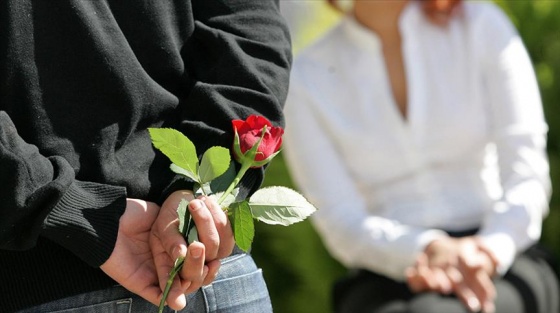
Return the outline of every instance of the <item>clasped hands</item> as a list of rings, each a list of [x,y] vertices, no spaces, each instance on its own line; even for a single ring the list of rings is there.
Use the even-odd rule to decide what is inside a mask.
[[[450,238],[438,239],[431,242],[419,256],[414,266],[406,270],[406,277],[409,288],[414,292],[437,292],[441,294],[454,294],[473,312],[480,312],[491,313],[495,311],[494,302],[496,291],[492,278],[495,274],[497,263],[492,254],[487,250],[479,239],[473,236],[459,238]]]
[[[195,291],[204,285],[210,284],[215,278],[220,266],[220,259],[230,255],[234,246],[233,233],[227,216],[214,199],[203,196],[195,199],[192,192],[183,190],[172,193],[165,201],[160,208],[157,204],[137,199],[127,199],[127,206],[120,220],[118,235],[114,249],[108,260],[101,266],[102,270],[125,288],[158,306],[169,274],[179,256],[185,257],[182,269],[175,279],[167,299],[167,305],[176,311],[186,307],[186,295]],[[190,201],[188,208],[197,227],[199,240],[187,245],[183,237],[178,230],[178,216],[176,210],[182,198]]]

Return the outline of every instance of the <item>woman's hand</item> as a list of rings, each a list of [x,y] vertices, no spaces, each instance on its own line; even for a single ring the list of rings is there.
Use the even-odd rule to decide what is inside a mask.
[[[445,294],[453,293],[473,312],[483,311],[488,313],[494,311],[494,301],[496,294],[495,287],[491,279],[496,270],[496,263],[490,254],[475,237],[450,238],[438,239],[429,244],[424,251],[420,254],[414,267],[409,268],[406,273],[408,285],[412,291],[417,292],[433,291]]]

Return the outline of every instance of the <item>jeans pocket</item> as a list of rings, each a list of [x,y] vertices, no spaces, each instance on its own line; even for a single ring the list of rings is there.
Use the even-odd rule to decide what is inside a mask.
[[[209,313],[215,312],[226,313],[267,313],[272,312],[272,308],[269,295],[266,284],[263,277],[261,268],[252,272],[243,274],[238,276],[230,277],[214,281],[210,286],[204,286],[202,290],[207,304]]]
[[[54,311],[45,311],[45,313],[107,313],[131,313],[132,299],[128,298],[129,299],[121,299],[97,304],[85,305],[84,306],[67,309]]]

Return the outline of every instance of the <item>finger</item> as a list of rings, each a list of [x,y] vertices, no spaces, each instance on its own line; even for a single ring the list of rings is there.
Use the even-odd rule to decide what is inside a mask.
[[[150,243],[152,251],[153,259],[155,265],[155,269],[158,277],[159,287],[160,285],[161,290],[164,290],[168,279],[170,271],[171,272],[175,262],[174,260],[165,250],[159,238],[152,236]],[[186,254],[186,251],[183,253]]]
[[[102,265],[102,269],[125,288],[138,295],[148,301],[156,305],[159,304],[159,300],[161,297],[161,290],[158,284],[158,279],[153,262],[151,261],[152,257],[148,251],[147,255],[137,254],[139,255],[131,255],[130,258],[117,258],[117,261],[109,260]],[[125,280],[119,279],[124,276],[126,276]],[[111,262],[116,262],[116,264],[108,264]],[[108,267],[112,267],[109,271]],[[110,257],[113,258],[114,254]]]
[[[177,207],[182,198],[188,199],[193,197],[192,193],[185,191],[178,191],[171,194],[162,205],[156,220],[150,232],[150,244],[159,284],[162,291],[167,283],[169,273],[171,272],[177,258],[186,256],[187,248],[185,240],[178,230],[178,222]],[[172,288],[176,289],[178,285],[174,285]]]
[[[495,311],[494,301],[496,297],[496,288],[492,280],[484,270],[480,270],[477,275],[478,285],[481,287],[479,292],[475,287],[473,290],[479,299],[481,303],[482,308],[484,313],[491,313]]]
[[[459,268],[463,276],[463,283],[469,290],[468,295],[464,297],[468,304],[474,305],[473,308],[478,310],[482,309],[486,312],[494,312],[494,301],[496,294],[495,286],[490,277],[483,267],[483,263],[479,260],[478,261],[480,255],[472,255],[468,256],[464,255],[459,258]]]
[[[429,267],[425,266],[419,266],[418,269],[419,276],[423,283],[429,291],[437,291],[439,286],[437,281],[435,280],[435,276],[433,272]]]
[[[406,270],[405,273],[407,281],[407,284],[410,290],[414,293],[418,293],[423,291],[427,289],[427,286],[425,285],[416,268],[411,267]]]
[[[181,269],[180,276],[182,280],[182,289],[181,293],[188,294],[197,290],[201,287],[208,272],[208,268],[205,264],[205,247],[202,243],[195,241],[189,245],[183,268]]]
[[[452,292],[452,283],[448,277],[444,269],[436,267],[431,269],[432,271],[433,279],[437,288],[434,290],[442,294],[448,294]]]
[[[470,311],[475,312],[479,312],[482,305],[480,300],[474,292],[471,287],[472,281],[470,284],[466,277],[470,276],[470,274],[461,272],[457,267],[450,267],[446,269],[446,274],[450,281],[451,282],[453,291],[457,297]]]
[[[477,253],[472,255],[462,255],[460,259],[460,265],[464,268],[463,270],[465,277],[465,282],[474,293],[482,305],[483,304],[493,302],[496,294],[494,283],[484,267],[484,254],[480,253]]]
[[[136,290],[133,288],[128,289],[135,294],[136,294],[151,303],[155,305],[159,305],[160,300],[162,296],[162,294],[161,290],[158,286],[154,285],[150,285],[145,287],[140,290]]]
[[[187,245],[183,236],[178,230],[179,222],[177,211],[180,201],[184,199],[190,202],[194,197],[191,191],[176,191],[169,196],[163,204],[160,211],[157,219],[152,229],[153,236],[159,239],[166,252],[174,262],[179,256],[183,257],[186,255]]]
[[[201,274],[201,280],[195,282],[191,282],[188,288],[184,291],[185,295],[191,294],[191,293],[195,292],[203,286],[203,281],[207,275],[209,270],[208,266],[204,265],[203,266],[203,270]]]
[[[405,276],[407,277],[407,281],[410,289],[414,292],[420,292],[425,288],[422,286],[418,271],[418,267],[426,264],[427,258],[426,254],[422,252],[417,257],[414,265],[410,267],[405,270]]]
[[[438,282],[435,281],[434,274],[432,270],[429,266],[429,258],[427,254],[423,253],[418,256],[416,263],[416,269],[419,282],[419,285],[423,286],[425,290],[435,291],[438,287]]]
[[[183,309],[186,305],[186,298],[184,293],[182,293],[183,289],[179,280],[176,276],[166,299],[166,303],[171,309],[175,310],[179,310]],[[157,305],[159,305],[159,302],[163,296],[160,291],[161,296],[159,298]]]
[[[429,286],[426,277],[428,269],[427,265],[428,263],[428,256],[424,253],[420,253],[417,258],[414,267],[412,267],[408,270],[408,274],[410,277],[409,282],[409,288],[414,292],[420,292],[425,291],[429,289]]]
[[[459,270],[455,267],[453,266],[449,266],[451,267],[446,268],[445,272],[453,287],[460,284],[463,283],[463,276]]]
[[[481,305],[479,301],[472,290],[463,282],[459,283],[461,284],[456,285],[454,290],[457,297],[471,312],[479,312],[481,308]]]
[[[457,297],[467,308],[473,312],[478,312],[481,307],[481,302],[473,291],[470,286],[465,280],[464,274],[455,267],[451,266],[445,270],[445,272],[451,284],[452,292],[454,292]],[[486,313],[494,312],[490,311]]]
[[[233,237],[233,233],[228,216],[214,198],[210,197],[205,197],[203,200],[210,212],[213,218],[215,226],[218,232],[220,240],[219,248],[217,254],[216,258],[220,259],[228,256],[232,253],[235,242]],[[214,260],[207,253],[206,260]]]
[[[220,242],[220,236],[217,229],[211,212],[205,202],[200,199],[193,199],[188,205],[191,215],[197,227],[198,235],[200,241],[205,247],[206,258],[209,260],[213,260],[217,258]],[[205,201],[209,198],[203,197]]]
[[[165,290],[169,277],[170,272],[174,269],[177,257],[171,257],[160,242],[156,244],[152,244],[152,252],[156,266],[156,270],[158,277],[160,287],[160,291]],[[166,304],[174,310],[180,310],[186,306],[186,298],[183,292],[184,288],[182,287],[180,277],[176,276],[173,281],[166,299]],[[184,245],[177,248],[173,255],[180,255],[184,256],[188,253],[179,250],[186,250]]]
[[[208,272],[203,282],[204,287],[205,286],[211,284],[215,279],[218,273],[221,264],[219,260],[212,260],[214,261],[207,262],[206,265],[208,268]]]
[[[488,274],[481,268],[477,269],[479,270],[474,270],[469,273],[464,274],[465,276],[465,283],[473,293],[484,310],[485,308],[485,312],[492,312],[494,300],[496,295],[496,292],[494,284]]]
[[[485,268],[490,277],[494,276],[496,273],[497,267],[499,262],[497,258],[491,249],[488,248],[480,238],[475,238],[475,241],[479,251],[481,253],[487,258],[486,261]]]

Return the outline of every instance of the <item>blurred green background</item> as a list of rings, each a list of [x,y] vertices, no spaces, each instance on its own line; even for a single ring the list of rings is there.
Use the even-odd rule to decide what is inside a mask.
[[[288,227],[272,226],[256,222],[256,233],[253,245],[253,256],[263,272],[269,288],[275,313],[331,313],[330,289],[333,281],[345,273],[345,269],[329,256],[308,220]],[[560,251],[560,108],[559,104],[560,98],[560,0],[496,0],[495,2],[509,15],[524,40],[533,61],[540,85],[547,120],[550,128],[549,132],[548,147],[554,192],[551,202],[550,213],[544,224],[542,242],[558,255]],[[303,47],[331,26],[338,19],[338,13],[326,6],[322,0],[292,0],[307,3],[297,9],[305,8],[305,12],[295,12],[304,16],[303,22],[292,35],[295,55]],[[265,185],[283,185],[295,188],[280,154],[268,168]],[[287,4],[290,0],[279,0]]]

